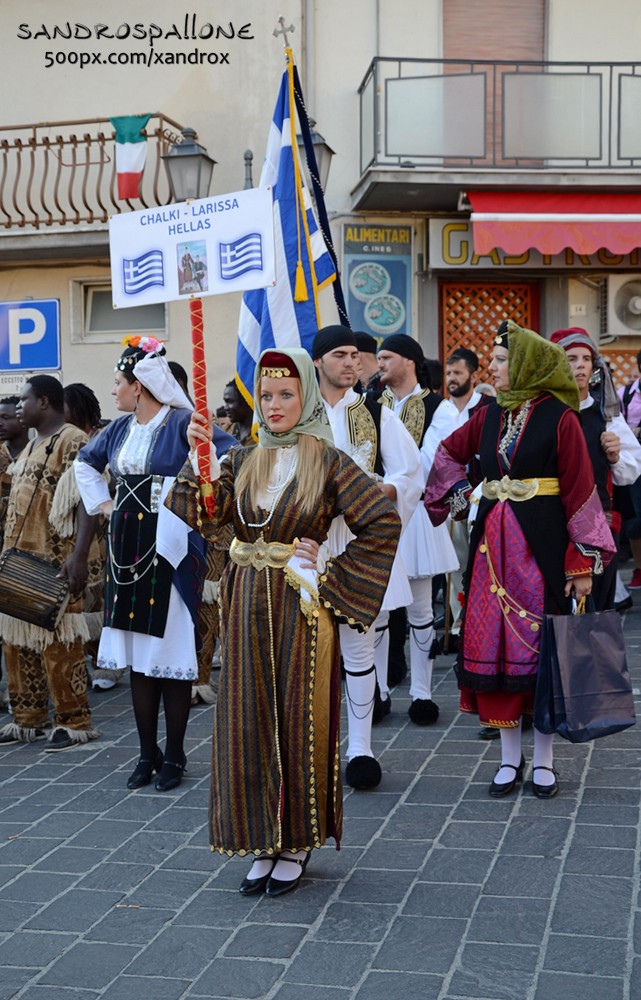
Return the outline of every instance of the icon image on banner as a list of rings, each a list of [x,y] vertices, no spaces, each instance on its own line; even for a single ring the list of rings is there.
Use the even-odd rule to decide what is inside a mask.
[[[164,270],[162,250],[155,249],[147,252],[136,258],[130,259],[122,258],[124,292],[129,295],[136,295],[154,285],[164,286]]]
[[[353,269],[349,278],[349,288],[356,299],[362,302],[368,302],[372,297],[389,292],[391,285],[391,276],[385,267],[375,262],[364,262]]]
[[[193,294],[208,291],[208,263],[206,242],[201,240],[178,244],[176,248],[177,258],[178,286],[179,294]]]
[[[228,244],[221,242],[219,246],[221,280],[232,280],[252,270],[263,270],[262,236],[258,233],[249,233]]]
[[[394,295],[380,295],[370,299],[365,308],[365,318],[373,333],[388,335],[396,332],[404,325],[406,314],[405,307],[401,299]]]

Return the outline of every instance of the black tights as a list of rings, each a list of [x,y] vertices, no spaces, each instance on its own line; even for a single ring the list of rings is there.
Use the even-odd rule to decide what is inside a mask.
[[[167,761],[178,764],[182,764],[184,757],[183,743],[191,704],[191,681],[150,677],[131,669],[130,673],[132,697],[135,720],[140,740],[140,757],[147,760],[156,760],[158,718],[161,696],[164,708],[167,736],[164,756]]]

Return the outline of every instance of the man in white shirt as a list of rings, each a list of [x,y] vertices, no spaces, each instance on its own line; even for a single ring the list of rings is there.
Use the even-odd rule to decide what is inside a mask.
[[[447,358],[445,372],[445,382],[450,400],[456,408],[458,415],[454,429],[458,429],[469,418],[470,412],[482,401],[482,395],[474,390],[478,377],[479,359],[475,352],[466,348],[458,348]]]
[[[458,567],[458,561],[446,526],[433,527],[419,498],[407,529],[401,537],[399,549],[409,577],[412,596],[407,608],[410,631],[410,693],[412,700],[408,713],[411,721],[418,725],[430,725],[438,720],[439,708],[432,699],[431,685],[434,660],[433,647],[435,636],[432,602],[432,577],[440,573],[447,573]],[[384,391],[380,402],[397,415],[411,434],[420,452],[423,471],[423,490],[430,471],[436,450],[441,440],[453,431],[458,413],[453,404],[430,390],[424,355],[417,341],[405,334],[392,334],[385,338],[378,353],[378,362]],[[379,655],[388,657],[380,643],[377,652],[377,669]]]
[[[312,354],[319,378],[319,384],[337,448],[349,455],[363,470],[376,479],[381,490],[396,506],[403,525],[407,524],[419,500],[425,483],[417,447],[399,420],[389,411],[354,391],[359,369],[359,351],[354,333],[346,327],[330,326],[320,330],[314,339]],[[381,769],[371,750],[371,730],[376,688],[374,649],[376,632],[374,626],[366,633],[360,633],[346,625],[339,625],[340,641],[346,677],[348,736],[346,782],[356,789],[374,788],[381,780]],[[407,576],[397,555],[377,625],[393,608],[405,605],[411,597]],[[343,552],[352,536],[342,518],[336,518],[332,524],[326,544],[331,556]]]

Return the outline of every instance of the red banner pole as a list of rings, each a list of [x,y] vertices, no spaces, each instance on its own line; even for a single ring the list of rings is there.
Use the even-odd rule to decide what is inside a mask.
[[[205,417],[208,422],[210,418],[207,401],[206,366],[204,347],[204,329],[202,303],[200,298],[192,297],[189,301],[192,341],[193,385],[196,412]],[[197,447],[197,451],[200,474],[200,491],[201,505],[208,516],[212,517],[215,511],[215,502],[211,480],[210,459],[210,442],[200,442]]]

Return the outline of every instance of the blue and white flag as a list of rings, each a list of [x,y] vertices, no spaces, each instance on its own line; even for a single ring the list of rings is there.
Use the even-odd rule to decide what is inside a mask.
[[[122,258],[123,274],[123,287],[126,294],[134,295],[154,285],[164,285],[163,253],[159,249],[150,251],[136,258],[130,259]]]
[[[310,194],[304,182],[296,141],[297,124],[294,97],[294,65],[291,50],[287,49],[288,66],[283,76],[274,113],[259,186],[271,185],[273,190],[276,269],[276,283],[271,287],[245,292],[240,313],[237,350],[237,382],[248,403],[253,400],[254,370],[262,350],[274,347],[303,347],[310,351],[313,338],[320,325],[318,293],[336,279],[336,269],[316,219]],[[308,122],[300,122],[301,129],[308,128]]]
[[[219,248],[221,276],[222,280],[232,280],[253,269],[262,269],[263,265],[262,239],[260,233],[250,233],[229,244],[221,242]]]

